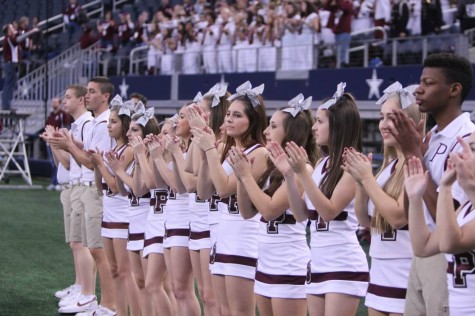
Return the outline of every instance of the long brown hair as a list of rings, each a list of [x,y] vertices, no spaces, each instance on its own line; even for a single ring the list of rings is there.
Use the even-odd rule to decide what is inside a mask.
[[[231,103],[237,102],[241,102],[244,106],[244,112],[247,117],[249,121],[249,126],[247,130],[242,134],[240,141],[241,145],[245,148],[248,148],[258,143],[262,145],[266,142],[264,142],[263,132],[267,125],[266,114],[264,105],[264,101],[260,95],[258,97],[259,101],[259,105],[254,107],[248,97],[244,95],[236,97]],[[226,143],[222,154],[221,161],[222,163],[226,158],[227,154],[230,148],[235,145],[235,141],[233,137],[226,136]]]
[[[355,100],[351,94],[345,93],[335,104],[326,110],[329,122],[329,139],[326,151],[330,157],[329,162],[328,171],[324,176],[321,182],[320,189],[328,199],[331,197],[336,186],[343,175],[343,171],[340,166],[343,162],[342,156],[344,149],[352,147],[356,150],[361,152],[362,148],[362,124],[358,109]]]
[[[285,116],[283,121],[284,133],[284,138],[280,146],[284,146],[289,142],[293,141],[299,146],[303,146],[308,154],[309,162],[313,167],[316,163],[317,159],[317,148],[312,128],[314,122],[310,110],[305,110],[299,112],[295,118],[290,114],[286,112],[282,112]],[[281,185],[284,179],[283,175],[279,172],[273,163],[269,159],[267,162],[267,169],[258,181],[258,185],[263,188],[269,179],[269,186],[263,191],[271,197]]]

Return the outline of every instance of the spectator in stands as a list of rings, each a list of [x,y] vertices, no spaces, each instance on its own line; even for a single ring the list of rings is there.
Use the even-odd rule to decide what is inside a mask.
[[[71,116],[63,110],[61,106],[62,102],[60,98],[56,97],[51,100],[52,111],[49,115],[46,120],[46,126],[50,125],[56,129],[65,128],[69,129],[71,124]],[[52,170],[50,183],[47,188],[48,191],[55,190],[60,191],[61,189],[58,183],[57,177],[57,169],[56,165],[54,161],[53,154],[49,144],[46,144],[48,159],[50,162]]]
[[[385,27],[390,24],[391,20],[391,1],[389,0],[376,0],[378,1],[374,1],[374,26]],[[378,39],[382,39],[384,34],[380,31],[375,31],[374,37]]]
[[[70,0],[69,3],[64,12],[63,19],[65,25],[70,35],[71,35],[80,31],[80,25],[85,21],[82,21],[82,14],[81,7],[77,2],[77,0]]]
[[[19,35],[13,24],[8,24],[3,27],[3,30],[5,37],[3,41],[4,75],[4,82],[2,96],[2,110],[11,110],[11,101],[13,97],[13,92],[17,85],[18,67],[21,60],[21,51],[22,49],[20,44],[30,36],[39,30],[38,28],[34,28],[26,33]]]
[[[148,37],[148,44],[149,48],[147,54],[147,71],[148,75],[153,75],[157,73],[157,71],[160,67],[161,60],[161,56],[163,52],[162,45],[162,33],[161,33],[158,21],[154,18],[150,26],[150,33]],[[161,12],[156,12],[159,13],[161,16]],[[157,16],[158,14],[154,15]]]
[[[407,28],[411,36],[417,36],[421,34],[421,13],[422,1],[420,0],[409,0],[408,3],[410,11],[410,14]]]
[[[409,18],[409,7],[406,0],[394,0],[394,3],[392,7],[391,15],[390,36],[393,37],[406,37],[408,32],[407,29],[407,25]]]
[[[116,22],[112,17],[112,13],[109,11],[105,13],[104,20],[97,22],[97,28],[100,35],[101,47],[105,49],[110,52],[111,51],[115,52],[117,48],[116,38],[118,33]]]
[[[133,39],[135,47],[141,46],[148,42],[148,29],[147,24],[146,24],[149,18],[149,14],[148,11],[143,10],[140,14],[137,20],[136,26],[133,35]]]
[[[95,33],[93,29],[93,25],[89,24],[85,24],[83,27],[84,31],[79,40],[80,42],[80,47],[81,49],[85,49],[95,43],[99,40],[99,36]]]
[[[218,66],[219,72],[224,73],[229,73],[234,71],[232,56],[232,47],[234,43],[235,39],[235,31],[236,27],[234,22],[231,17],[231,12],[229,8],[226,7],[221,9],[220,18],[219,28],[217,41],[218,49]]]
[[[443,24],[442,17],[442,13],[441,4],[440,0],[423,0],[421,8],[421,35],[437,34],[439,33]]]
[[[35,32],[31,37],[31,44],[32,42],[31,51],[31,57],[32,61],[39,61],[43,59],[45,50],[44,49],[44,39],[43,32]],[[38,17],[34,17],[32,20],[32,24],[33,28],[39,28],[38,25],[39,25],[39,21]]]
[[[173,8],[169,0],[161,0],[161,2],[158,8],[158,11],[160,11],[164,14],[163,15],[170,19],[172,18],[173,14]]]
[[[354,3],[354,18],[352,22],[352,30],[362,30],[370,28],[374,26],[374,7],[375,5],[374,0],[355,0]]]
[[[201,67],[200,60],[201,62],[201,45],[198,39],[196,31],[193,26],[192,21],[187,21],[184,25],[183,32],[183,36],[182,40],[185,51],[183,55],[182,70],[183,74],[196,74],[200,73]]]
[[[462,33],[469,29],[475,28],[475,0],[459,0],[457,6],[457,17],[460,21],[460,29],[461,33]]]
[[[118,37],[119,47],[118,54],[122,56],[128,56],[132,48],[132,44],[130,40],[133,35],[135,26],[132,21],[130,13],[125,11],[121,11],[119,17],[120,15],[120,22],[118,25]]]
[[[216,59],[216,48],[219,31],[219,26],[215,22],[215,16],[213,12],[209,12],[204,15],[206,23],[205,27],[201,29],[201,42],[203,50],[203,58],[204,68],[206,73],[217,73],[218,69]]]
[[[32,42],[30,38],[27,38],[20,44],[22,48],[22,59],[25,60],[30,57],[31,53],[31,50]],[[18,35],[21,35],[26,33],[30,30],[29,23],[29,18],[25,16],[21,16],[23,17],[20,17],[19,22]]]
[[[351,36],[351,26],[353,14],[353,0],[329,0],[325,8],[331,12],[328,24],[333,26],[336,41],[340,48],[339,54],[340,64],[343,66],[349,66],[349,55],[348,51],[350,46]],[[340,15],[337,24],[335,20],[338,13]]]
[[[285,11],[283,14],[283,18],[281,21],[283,27],[282,42],[282,51],[281,70],[292,70],[299,65],[300,61],[295,59],[293,53],[301,27],[301,19],[299,9],[297,3],[288,2],[285,6]]]

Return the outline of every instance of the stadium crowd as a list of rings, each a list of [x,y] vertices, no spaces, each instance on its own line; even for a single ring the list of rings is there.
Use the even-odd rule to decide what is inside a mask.
[[[472,87],[472,66],[465,58],[450,54],[432,54],[425,60],[419,85],[403,87],[397,81],[387,87],[377,104],[381,106],[379,128],[384,149],[384,161],[376,175],[372,170],[372,154],[362,153],[362,125],[357,103],[341,81],[332,97],[313,109],[312,97],[299,94],[271,116],[269,125],[266,117],[264,85],[253,86],[249,81],[232,88],[219,83],[182,106],[177,114],[161,122],[157,121],[145,96],[135,93],[127,101],[114,94],[114,86],[107,77],[92,77],[86,86],[71,85],[63,97],[64,110],[75,118],[70,130],[47,126],[42,136],[50,145],[57,165],[64,215],[65,238],[72,251],[75,274],[73,284],[55,294],[60,299],[58,312],[81,315],[201,315],[255,315],[256,305],[260,315],[355,315],[360,299],[364,296],[369,315],[468,315],[475,313],[475,250],[474,220],[475,186],[475,125],[461,107]],[[359,226],[371,229],[370,266],[356,235]],[[101,302],[95,294],[95,270],[99,275]],[[436,125],[425,133],[427,115],[432,117]],[[201,312],[194,289],[195,280],[203,307]]]

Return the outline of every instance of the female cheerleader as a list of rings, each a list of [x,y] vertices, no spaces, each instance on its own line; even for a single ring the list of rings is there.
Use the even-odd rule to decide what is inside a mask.
[[[307,169],[308,156],[304,149],[291,142],[287,144],[286,151],[289,156],[289,162],[298,179],[304,187],[305,195],[303,199],[294,188],[291,181],[286,181],[288,188],[291,208],[294,213],[308,214],[311,221],[311,262],[308,267],[307,298],[310,315],[355,315],[359,302],[359,298],[366,294],[368,278],[368,266],[365,254],[356,238],[357,222],[354,210],[355,183],[351,175],[341,170],[342,156],[345,148],[361,149],[361,119],[354,99],[350,94],[344,93],[345,83],[340,83],[334,96],[319,107],[317,111],[316,122],[313,128],[317,144],[327,156],[320,160],[312,174]]]
[[[190,221],[189,196],[185,185],[180,177],[180,169],[184,169],[184,160],[189,152],[189,145],[191,137],[189,122],[187,118],[188,112],[188,106],[183,106],[179,111],[176,123],[175,136],[167,135],[164,140],[164,145],[166,149],[170,154],[171,162],[165,161],[164,156],[153,156],[154,161],[159,172],[162,178],[170,188],[168,198],[164,210],[166,218],[165,227],[164,250],[165,260],[167,268],[170,274],[173,292],[177,303],[177,310],[179,315],[199,315],[200,311],[199,304],[194,291],[194,287],[191,262],[188,248],[189,244],[190,226]]]
[[[161,128],[160,135],[148,134],[144,140],[137,136],[131,143],[136,159],[136,163],[140,164],[141,175],[137,175],[142,178],[151,194],[150,205],[145,227],[145,235],[143,257],[147,259],[147,270],[145,278],[145,286],[152,299],[154,306],[156,315],[173,315],[174,308],[176,309],[174,297],[170,297],[165,290],[170,287],[165,263],[163,247],[164,228],[165,218],[164,210],[168,197],[168,188],[154,164],[153,157],[162,156],[164,153],[164,146],[161,140],[164,136],[169,134],[174,135],[173,123],[169,120],[166,120]]]
[[[218,222],[216,216],[212,216],[214,212],[210,212],[210,206],[209,199],[203,199],[196,193],[197,187],[197,176],[199,173],[199,165],[201,158],[201,152],[196,144],[192,142],[190,147],[186,165],[181,161],[180,157],[176,160],[182,181],[187,184],[187,190],[190,194],[189,207],[191,212],[190,231],[190,239],[189,246],[191,262],[201,299],[202,299],[206,315],[219,315],[219,306],[216,301],[209,266],[209,260],[211,244],[211,225],[215,226]],[[188,118],[190,127],[201,128],[208,126],[212,129],[216,136],[219,132],[219,127],[222,123],[228,106],[227,95],[227,85],[220,85],[219,83],[214,86],[202,97],[200,92],[194,99],[195,104],[188,107]]]
[[[473,155],[473,145],[475,141],[475,134],[471,134],[469,140],[470,146],[460,138],[458,139],[463,148],[463,153],[451,153],[447,169],[439,185],[439,191],[437,203],[437,218],[435,231],[430,232],[424,218],[423,207],[423,196],[428,184],[429,173],[424,171],[420,161],[417,157],[410,158],[405,169],[405,189],[407,193],[409,202],[409,220],[411,227],[411,240],[415,256],[426,257],[441,252],[446,253],[446,258],[448,262],[447,275],[450,315],[454,316],[465,315],[471,315],[475,313],[475,304],[473,298],[475,291],[475,280],[474,276],[475,266],[475,214],[474,210],[475,200],[475,192],[472,185],[461,179],[466,176],[458,173],[456,169],[460,170],[458,166],[464,160]],[[452,192],[453,183],[460,178],[459,184],[469,199],[455,211]]]
[[[284,174],[293,173],[281,147],[291,140],[304,148],[309,155],[309,163],[307,167],[310,173],[317,160],[316,144],[311,130],[313,122],[309,109],[312,101],[311,97],[305,100],[304,95],[300,94],[289,102],[290,107],[274,113],[270,120],[270,124],[264,132],[267,143],[267,148],[271,154],[267,169],[258,183],[252,178],[251,165],[239,149],[233,148],[227,160],[231,165],[238,180],[237,196],[241,214],[245,218],[252,218],[258,210],[261,216],[260,220],[258,250],[259,255],[254,290],[260,315],[307,315],[307,310],[305,286],[307,265],[310,259],[310,251],[307,244],[306,236],[307,216],[300,214],[294,215],[290,208],[288,197],[287,187],[284,183]],[[303,195],[303,187],[298,183],[298,194]],[[261,191],[259,184],[266,190]]]
[[[148,292],[145,287],[145,277],[147,269],[147,261],[142,256],[144,245],[144,241],[145,225],[149,209],[150,201],[150,195],[139,175],[141,174],[140,164],[137,164],[135,160],[127,165],[123,161],[118,159],[115,155],[108,154],[107,159],[111,167],[117,175],[116,180],[119,191],[124,195],[128,195],[130,204],[129,209],[129,233],[127,247],[129,251],[129,257],[135,277],[135,279],[140,291],[140,303],[142,314],[147,315],[154,315],[153,305]],[[143,138],[148,134],[158,134],[158,123],[153,114],[153,107],[146,110],[142,102],[138,102],[135,108],[127,135],[130,142],[137,137]]]
[[[376,104],[382,104],[379,126],[384,146],[384,159],[381,168],[376,177],[372,175],[371,155],[366,157],[352,149],[345,151],[343,169],[352,175],[356,183],[355,210],[360,226],[372,228],[370,252],[371,257],[370,282],[365,302],[369,309],[369,315],[391,315],[404,313],[405,299],[411,261],[413,256],[403,201],[403,167],[405,163],[405,158],[393,136],[389,131],[389,126],[394,124],[390,118],[394,110],[402,108],[415,122],[419,122],[422,116],[418,109],[413,96],[414,85],[403,89],[399,82],[395,82],[384,91],[384,95]]]
[[[105,252],[108,258],[112,276],[115,282],[116,297],[120,297],[122,289],[125,289],[126,299],[120,299],[116,301],[116,307],[117,315],[122,316],[128,315],[128,306],[130,309],[130,315],[140,315],[139,294],[137,286],[134,281],[127,250],[128,226],[129,228],[128,207],[129,203],[127,198],[121,195],[116,184],[115,173],[104,161],[101,153],[89,152],[90,159],[93,164],[96,175],[96,183],[101,185],[97,192],[102,192],[103,196],[103,209],[102,234]],[[128,144],[128,139],[126,135],[130,124],[130,117],[134,106],[132,102],[128,101],[123,103],[121,97],[116,95],[111,102],[111,109],[108,127],[109,136],[115,140],[117,144],[113,151],[118,158],[123,159],[125,165],[131,164],[133,158],[132,148]]]
[[[259,220],[257,216],[246,221],[241,217],[236,199],[237,185],[237,180],[233,173],[230,164],[224,160],[233,144],[254,160],[252,174],[255,179],[260,178],[266,169],[266,150],[262,147],[263,141],[263,131],[266,125],[265,109],[261,95],[263,89],[263,85],[253,89],[249,81],[237,88],[237,93],[228,98],[231,102],[226,115],[225,124],[227,137],[225,147],[220,158],[215,144],[216,139],[211,130],[193,128],[194,140],[206,156],[202,161],[199,169],[206,168],[207,171],[200,174],[198,182],[202,181],[201,185],[215,188],[219,196],[213,198],[211,208],[216,203],[221,216],[218,228],[217,242],[213,246],[211,257],[213,280],[213,284],[221,306],[222,315],[254,315],[255,311],[253,288],[257,256],[257,232],[259,225]]]

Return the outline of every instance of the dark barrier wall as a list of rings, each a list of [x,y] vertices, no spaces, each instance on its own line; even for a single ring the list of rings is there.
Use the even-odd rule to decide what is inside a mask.
[[[303,93],[306,96],[313,96],[314,100],[320,100],[332,96],[338,83],[344,80],[347,84],[346,92],[350,92],[359,100],[377,100],[377,91],[381,96],[384,89],[395,81],[399,81],[404,86],[418,83],[423,66],[401,66],[397,67],[365,68],[335,69],[319,69],[310,71],[307,79],[276,79],[276,73],[247,73],[216,75],[178,75],[177,100],[192,100],[198,91],[205,92],[217,82],[223,81],[229,83],[229,92],[234,92],[237,86],[247,80],[251,81],[254,85],[265,84],[264,97],[268,100],[289,100],[299,93]],[[138,92],[144,94],[149,100],[171,100],[172,77],[168,76],[129,76],[127,77],[112,77],[117,89],[117,93],[121,93],[120,86],[129,86],[126,90],[127,97],[132,92]],[[468,100],[475,100],[475,89],[471,90]],[[374,91],[370,96],[372,85]]]

